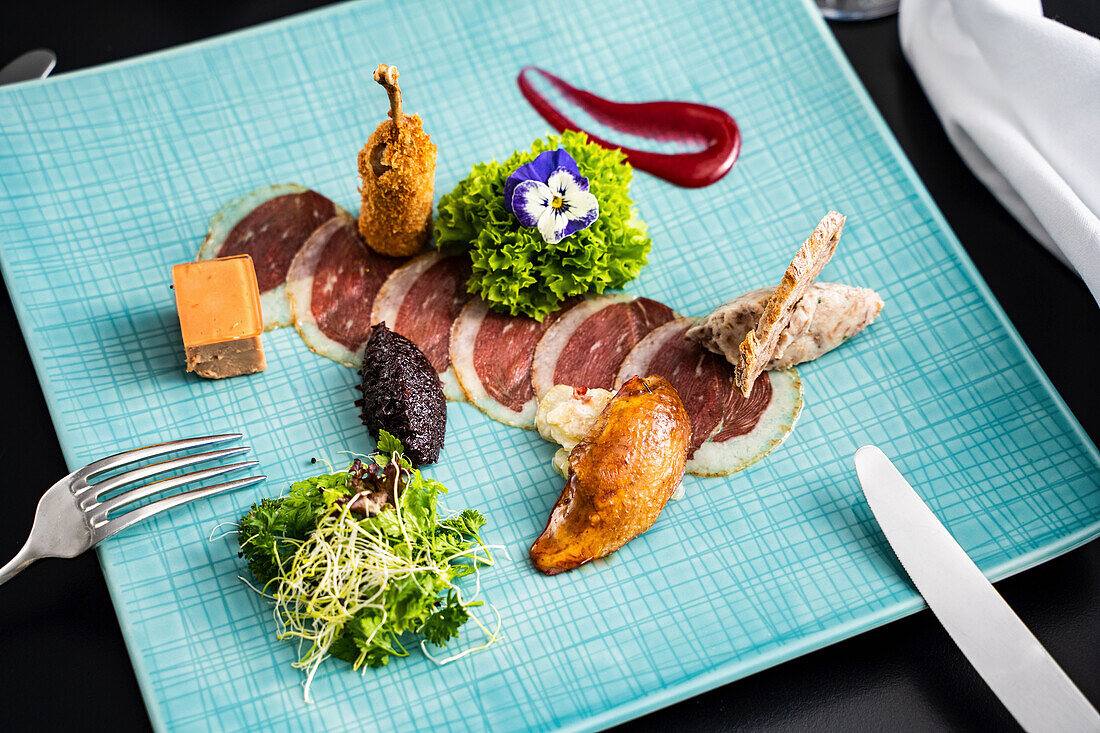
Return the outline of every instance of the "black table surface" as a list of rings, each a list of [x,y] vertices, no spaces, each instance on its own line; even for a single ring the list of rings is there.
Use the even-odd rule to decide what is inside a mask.
[[[867,23],[830,25],[852,64],[947,219],[1020,334],[1094,442],[1100,443],[1100,392],[1096,385],[1095,359],[1100,355],[1100,310],[1081,281],[1037,244],[977,181],[954,152],[900,50],[895,17]],[[751,730],[1014,730],[1014,722],[955,647],[928,610],[625,724],[624,729]],[[0,589],[0,693],[8,730],[143,730],[150,725],[96,557],[92,552],[78,559],[41,561]],[[106,4],[56,0],[10,3],[0,13],[0,64],[36,46],[54,49],[59,58],[56,74],[124,58],[271,20],[324,4],[307,0],[225,0],[221,2],[120,0]],[[1002,594],[1094,704],[1100,704],[1100,542],[1094,542],[996,585]],[[12,482],[2,489],[7,510],[0,512],[0,557],[12,556],[25,539],[39,494],[67,470],[8,296],[0,297],[0,337],[9,350],[0,372],[10,389],[1,419],[0,457]],[[1093,35],[1100,35],[1100,2],[1046,1],[1046,15]]]

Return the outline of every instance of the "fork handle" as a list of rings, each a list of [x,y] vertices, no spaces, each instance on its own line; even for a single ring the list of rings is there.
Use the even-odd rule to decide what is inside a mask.
[[[39,558],[40,556],[32,550],[30,539],[15,556],[15,557],[6,564],[0,570],[0,584],[4,583],[16,575]]]

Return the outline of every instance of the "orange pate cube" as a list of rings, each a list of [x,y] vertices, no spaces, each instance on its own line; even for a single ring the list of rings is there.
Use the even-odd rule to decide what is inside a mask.
[[[263,321],[255,270],[251,257],[245,254],[174,265],[172,272],[176,301],[187,361],[187,371],[193,371],[200,376],[215,379],[254,373],[264,370],[266,366],[261,340]]]

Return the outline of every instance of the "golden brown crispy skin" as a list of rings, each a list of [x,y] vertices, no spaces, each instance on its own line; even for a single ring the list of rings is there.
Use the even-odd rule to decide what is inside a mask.
[[[360,232],[368,246],[382,254],[390,256],[408,256],[419,252],[431,236],[436,147],[424,130],[418,115],[403,115],[401,108],[401,94],[397,82],[398,75],[395,67],[380,65],[374,75],[375,80],[385,88],[390,97],[390,119],[382,121],[371,135],[358,157],[362,201],[358,223]]]
[[[762,316],[754,329],[747,334],[739,347],[740,358],[735,366],[735,383],[746,397],[750,394],[755,380],[771,360],[781,337],[789,322],[794,308],[835,251],[845,222],[845,216],[831,210],[820,222],[807,240],[803,244],[786,270],[780,283],[768,300]]]
[[[570,475],[544,530],[531,547],[529,555],[537,568],[550,576],[610,554],[650,528],[682,480],[691,436],[691,422],[674,387],[661,376],[634,377],[624,383],[584,438],[570,453]]]

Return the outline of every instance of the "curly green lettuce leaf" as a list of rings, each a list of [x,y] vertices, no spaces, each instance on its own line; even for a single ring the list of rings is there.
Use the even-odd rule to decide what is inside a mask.
[[[633,171],[620,150],[609,150],[589,142],[585,133],[570,131],[535,142],[529,151],[517,151],[502,163],[491,161],[476,164],[469,175],[441,199],[435,221],[435,241],[441,252],[469,251],[473,267],[467,290],[483,298],[493,310],[542,319],[569,297],[618,288],[637,277],[645,263],[652,243],[628,193]],[[518,167],[534,160],[541,152],[564,147],[576,161],[581,174],[589,179],[590,190],[600,204],[599,218],[591,226],[552,245],[543,240],[537,229],[525,228],[505,209],[504,187],[507,177]]]

